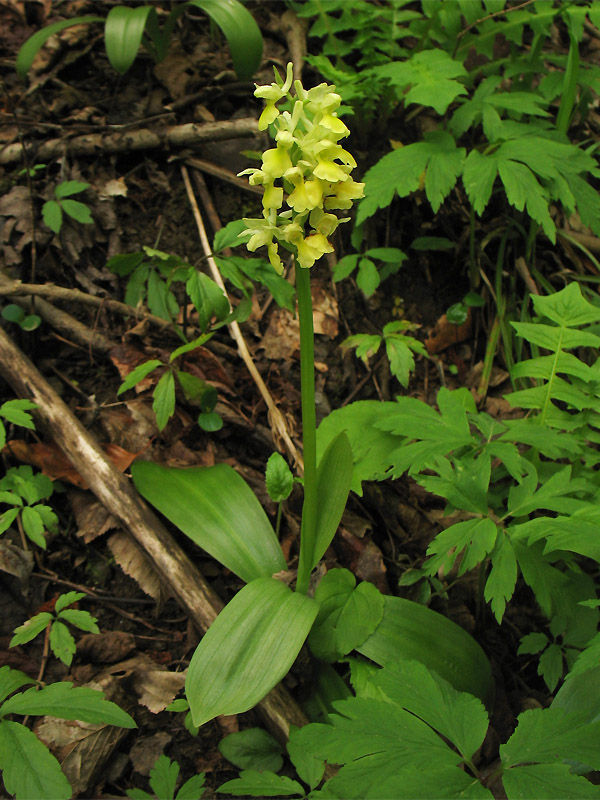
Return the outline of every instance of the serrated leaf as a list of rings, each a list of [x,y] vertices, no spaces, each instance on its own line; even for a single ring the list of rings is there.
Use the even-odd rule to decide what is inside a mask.
[[[385,338],[386,353],[390,363],[390,370],[404,388],[408,386],[410,374],[415,368],[414,351],[419,349],[416,345],[421,345],[415,340],[405,336],[394,334]]]
[[[60,232],[62,225],[62,210],[60,204],[52,199],[44,203],[42,207],[42,217],[44,222],[53,232],[57,234]]]
[[[127,728],[137,727],[132,717],[114,703],[105,699],[103,693],[86,687],[74,687],[70,682],[58,682],[46,686],[40,689],[32,688],[9,698],[2,707],[2,714],[49,715],[69,720],[77,720],[94,724],[104,724]]]
[[[381,344],[382,337],[375,334],[354,334],[344,340],[341,345],[344,348],[356,348],[356,356],[361,358],[366,364],[370,357],[376,354]]]
[[[150,786],[154,792],[155,796],[161,800],[172,800],[175,795],[175,789],[180,769],[178,763],[170,760],[168,757],[162,754],[157,760],[150,772],[149,779]]]
[[[446,51],[436,49],[426,49],[415,54],[405,61],[397,61],[378,68],[378,74],[383,77],[388,77],[399,90],[403,90],[408,86],[413,86],[404,97],[405,104],[416,103],[433,107],[439,115],[443,115],[452,101],[457,97],[468,92],[466,88],[453,78],[466,76],[467,72],[461,63],[452,60]]]
[[[293,488],[294,479],[290,469],[280,453],[274,452],[267,461],[265,477],[267,493],[273,502],[281,502],[289,497]]]
[[[181,786],[176,795],[176,800],[198,800],[202,797],[204,790],[205,777],[204,772],[191,777]]]
[[[70,591],[71,592],[64,593],[59,596],[55,602],[55,611],[58,613],[68,606],[73,604],[87,596],[84,592]]]
[[[82,630],[93,633],[99,633],[99,629],[95,618],[88,612],[84,610],[70,609],[66,609],[59,614],[59,618]]]
[[[36,682],[21,671],[13,669],[5,664],[0,669],[0,703],[6,699],[12,693],[24,685]],[[0,706],[0,714],[4,713]]]
[[[245,243],[245,238],[240,239],[240,235],[244,233],[247,229],[246,224],[242,218],[231,222],[216,232],[213,241],[213,253],[218,253],[227,248],[230,248]]]
[[[462,175],[463,184],[468,197],[476,213],[481,215],[489,203],[498,169],[498,163],[495,155],[484,155],[473,149],[466,158]]]
[[[517,728],[507,743],[500,746],[500,754],[504,768],[529,763],[559,763],[566,759],[581,761],[597,769],[600,762],[600,751],[598,744],[600,733],[600,722],[585,724],[585,713],[568,713],[556,706],[544,709],[534,709],[523,712],[518,719]]]
[[[35,507],[25,506],[22,510],[21,517],[23,528],[28,538],[40,547],[46,549],[46,541],[43,534],[45,530],[44,522]]]
[[[528,800],[563,800],[567,798],[590,800],[600,796],[600,787],[593,785],[582,776],[571,774],[569,764],[532,764],[506,770],[502,775],[502,782],[509,800],[524,798]]]
[[[72,659],[76,649],[74,638],[66,626],[61,621],[55,621],[52,626],[50,632],[50,646],[55,656],[68,666],[72,663]]]
[[[60,205],[65,213],[78,222],[84,224],[93,224],[93,221],[89,207],[81,202],[70,199],[66,199],[61,201]]]
[[[494,548],[497,536],[497,528],[495,523],[488,517],[467,520],[451,526],[437,535],[426,551],[429,557],[423,566],[432,576],[441,568],[445,575],[449,573],[460,554],[464,552],[458,572],[459,576],[479,565]]]
[[[530,654],[535,654],[540,652],[545,648],[548,643],[548,637],[543,633],[539,633],[533,632],[522,637],[517,651],[517,655]]]
[[[14,634],[10,642],[9,647],[27,643],[41,633],[54,618],[52,614],[48,612],[41,612],[28,620],[23,624],[14,630]]]
[[[162,365],[161,361],[157,359],[153,359],[137,366],[130,372],[120,386],[116,394],[119,395],[135,386],[156,368]]]
[[[373,261],[364,257],[359,260],[358,270],[356,278],[357,284],[366,297],[371,297],[378,287],[381,281],[379,273]]]
[[[169,370],[161,376],[157,384],[153,394],[153,399],[152,408],[156,416],[156,421],[159,432],[162,432],[169,420],[174,415],[176,398],[175,391],[175,379],[172,371]]]
[[[253,769],[259,772],[269,771],[278,772],[283,764],[282,749],[278,742],[265,730],[261,728],[251,728],[228,735],[219,742],[218,749],[225,758],[240,769]]]
[[[28,411],[34,410],[39,407],[30,400],[10,400],[3,403],[0,407],[0,415],[13,424],[31,429],[35,429],[35,424],[31,416]]]
[[[527,212],[532,219],[539,223],[552,243],[556,242],[556,229],[549,212],[549,198],[541,185],[536,179],[529,167],[516,161],[500,158],[497,152],[498,164],[498,173],[504,186],[509,203],[522,212],[526,208]]]
[[[485,584],[484,597],[486,601],[491,603],[491,608],[499,624],[501,623],[507,603],[513,596],[517,578],[517,560],[509,537],[500,531],[496,546],[491,556],[491,562],[492,568]]]
[[[252,490],[239,474],[225,463],[206,468],[174,469],[151,462],[134,462],[131,470],[137,490],[176,526],[213,557],[245,581],[249,581],[261,576],[269,576],[288,567],[270,522]]]
[[[236,796],[249,795],[256,797],[279,797],[299,795],[303,797],[305,793],[303,787],[297,782],[286,776],[280,776],[272,772],[260,772],[253,770],[245,770],[240,773],[240,777],[229,781],[220,786],[216,791]]]
[[[338,282],[349,276],[357,266],[360,255],[358,254],[351,254],[343,257],[337,262],[333,270],[333,278],[334,282]]]
[[[539,658],[538,673],[544,680],[550,692],[553,692],[563,675],[564,669],[562,649],[557,645],[552,642]]]
[[[41,800],[69,800],[72,795],[72,789],[57,760],[42,743],[33,732],[20,723],[2,719],[0,723],[0,768],[6,791],[18,800],[30,800],[34,798]]]
[[[292,590],[273,578],[257,578],[242,589],[219,614],[201,641],[192,658],[187,672],[186,691],[194,724],[199,726],[219,715],[240,713],[253,707],[280,681],[289,670],[309,632],[318,610],[316,601]]]

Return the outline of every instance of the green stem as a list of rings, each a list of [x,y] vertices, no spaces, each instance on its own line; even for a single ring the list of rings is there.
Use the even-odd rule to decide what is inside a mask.
[[[304,489],[304,497],[301,530],[300,552],[296,591],[306,594],[309,587],[312,557],[316,534],[317,500],[316,437],[315,385],[314,376],[314,338],[312,304],[310,285],[310,270],[302,268],[296,264],[296,286],[300,334],[301,390],[302,421],[303,427]]]

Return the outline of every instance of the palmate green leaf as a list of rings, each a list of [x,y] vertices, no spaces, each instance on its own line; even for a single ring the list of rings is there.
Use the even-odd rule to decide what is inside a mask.
[[[261,798],[269,797],[304,796],[305,792],[301,784],[286,776],[281,776],[269,771],[243,770],[238,778],[228,781],[220,786],[216,791],[235,796],[249,795]]]
[[[149,775],[149,783],[156,797],[165,800],[170,800],[175,797],[175,789],[180,769],[179,765],[176,761],[171,761],[168,757],[162,754],[155,763]]]
[[[386,352],[390,363],[390,368],[392,373],[398,380],[405,389],[408,385],[410,374],[415,368],[414,352],[428,358],[427,352],[421,342],[411,337],[395,334],[385,337]]]
[[[428,559],[422,567],[431,575],[436,574],[440,568],[447,575],[460,554],[464,552],[458,572],[459,576],[479,565],[494,548],[497,536],[497,526],[488,516],[464,521],[453,525],[437,535],[427,550]]]
[[[114,703],[105,699],[103,693],[86,687],[74,687],[70,682],[58,682],[46,686],[40,689],[32,688],[9,698],[0,709],[0,714],[49,715],[69,720],[77,720],[94,724],[104,724],[133,729],[136,725],[132,717]]]
[[[489,661],[480,646],[465,630],[440,614],[418,603],[397,597],[385,596],[383,619],[375,632],[356,648],[358,652],[382,666],[403,659],[413,659],[420,662],[449,682],[455,689],[473,694],[481,699],[484,703],[489,704],[493,695],[493,685]]]
[[[366,364],[371,356],[375,355],[378,351],[382,340],[382,336],[375,334],[354,334],[344,340],[341,346],[347,349],[352,348],[356,348],[356,356],[360,358]]]
[[[87,595],[83,592],[71,591],[70,592],[64,593],[59,596],[55,602],[55,610],[57,613],[62,611],[62,610],[84,598]]]
[[[24,685],[35,683],[29,676],[22,672],[5,665],[0,668],[0,702],[4,701],[12,693]]]
[[[116,6],[111,9],[106,17],[104,37],[107,56],[112,67],[120,74],[124,74],[130,67],[137,56],[149,15],[152,14],[157,15],[155,9],[149,5],[130,8],[125,6]]]
[[[432,493],[444,497],[453,507],[474,513],[487,515],[488,509],[487,495],[491,474],[491,461],[490,454],[485,451],[477,458],[467,455],[460,459],[456,459],[452,462],[446,458],[438,458],[434,469],[440,476],[429,476],[421,475],[417,478],[418,482]]]
[[[18,800],[69,800],[72,795],[72,789],[57,760],[31,730],[19,723],[3,719],[0,723],[0,772],[7,792]]]
[[[596,508],[588,506],[569,515],[559,515],[555,517],[545,516],[532,519],[519,525],[516,534],[519,538],[526,538],[529,544],[545,539],[547,543],[544,552],[558,551],[563,550],[573,552],[600,562],[600,543],[598,535],[598,528],[600,521]]]
[[[36,56],[43,45],[47,42],[50,37],[64,29],[77,25],[104,21],[103,17],[89,15],[56,22],[46,26],[29,37],[21,47],[17,55],[16,65],[16,71],[21,78],[24,78],[31,67]]]
[[[584,330],[573,330],[563,325],[556,327],[540,323],[527,323],[511,322],[511,326],[515,329],[517,334],[531,343],[552,351],[565,350],[581,347],[600,347],[600,337],[594,333]]]
[[[35,429],[35,424],[31,416],[28,412],[37,408],[37,404],[25,399],[17,399],[4,402],[0,407],[0,416],[13,424],[31,429]]]
[[[381,689],[391,701],[417,716],[453,743],[463,758],[470,760],[482,743],[488,728],[488,715],[481,701],[470,694],[457,691],[447,682],[418,662],[403,660],[375,672],[371,679],[372,685]]]
[[[592,785],[586,778],[571,773],[569,764],[532,764],[506,770],[502,776],[502,781],[508,800],[562,800],[570,798],[585,800],[600,797],[600,787]]]
[[[176,796],[176,800],[198,800],[203,796],[205,789],[204,790],[205,777],[204,772],[190,777],[179,789]]]
[[[267,771],[277,772],[283,765],[282,749],[279,743],[264,729],[255,727],[236,732],[227,736],[219,742],[218,749],[225,758],[240,769],[253,769],[260,772]]]
[[[337,660],[364,642],[366,638],[374,632],[383,618],[384,604],[384,597],[370,582],[363,582],[356,588],[353,574],[346,569],[332,569],[324,576],[316,590],[315,597],[320,606],[319,613],[309,636],[308,643],[314,655],[321,660],[332,662]]]
[[[558,292],[547,296],[532,296],[535,311],[541,316],[544,316],[562,326],[576,326],[600,321],[600,308],[591,303],[583,297],[578,283],[574,281]]]
[[[567,576],[558,569],[550,564],[543,553],[543,545],[539,542],[527,545],[524,544],[513,537],[511,543],[522,574],[525,581],[533,591],[537,601],[547,618],[552,618],[555,597],[559,596],[568,581]],[[518,535],[519,526],[511,526],[508,530],[510,534],[514,529]],[[562,609],[556,609],[557,613]]]
[[[406,145],[387,154],[365,174],[365,197],[358,206],[357,223],[359,225],[379,209],[388,206],[392,201],[395,191],[401,198],[420,188],[421,174],[425,171],[425,191],[434,211],[438,210],[444,199],[453,188],[462,169],[465,152],[465,148],[457,148],[455,141],[451,135],[443,131],[425,133],[424,141]]]
[[[151,462],[138,462],[132,465],[133,480],[139,492],[168,519],[214,558],[247,582],[262,576],[269,576],[288,567],[270,522],[252,490],[240,475],[229,465],[222,464],[206,468],[174,469]]]
[[[403,95],[405,104],[417,103],[434,108],[442,116],[456,97],[467,93],[466,88],[454,78],[467,76],[467,72],[461,63],[452,59],[447,52],[437,49],[428,49],[416,53],[405,61],[396,61],[377,68],[378,76],[389,78],[391,82]],[[404,95],[404,89],[408,86],[413,87]]]
[[[491,569],[485,585],[484,594],[484,599],[491,604],[491,609],[500,625],[506,608],[507,602],[512,598],[515,589],[518,571],[516,556],[509,537],[504,532],[499,531],[496,545],[491,556]]]
[[[100,633],[95,618],[88,612],[84,610],[72,609],[66,609],[59,614],[59,618],[80,629],[81,630],[94,633]]]
[[[186,692],[194,724],[199,726],[221,714],[230,715],[246,711],[258,703],[288,672],[310,631],[318,610],[317,602],[305,595],[292,591],[282,583],[272,578],[258,578],[245,586],[220,613],[202,639],[191,660],[186,677]]]

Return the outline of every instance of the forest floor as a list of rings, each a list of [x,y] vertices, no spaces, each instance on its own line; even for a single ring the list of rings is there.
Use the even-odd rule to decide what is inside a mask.
[[[26,82],[17,79],[13,61],[23,40],[56,17],[52,2],[0,2],[0,63],[3,85],[0,134],[0,255],[2,280],[63,287],[90,297],[56,298],[40,289],[40,297],[71,315],[88,333],[64,320],[58,328],[36,300],[34,309],[44,320],[32,333],[6,322],[4,328],[100,444],[111,447],[118,467],[125,471],[136,456],[177,467],[230,463],[247,479],[273,520],[277,510],[264,491],[264,464],[279,443],[273,435],[264,402],[225,327],[187,359],[188,368],[217,388],[223,429],[207,434],[195,424],[194,409],[179,401],[173,418],[159,435],[151,408],[152,381],[118,397],[119,384],[132,367],[151,358],[165,359],[181,342],[171,330],[155,325],[143,310],[129,318],[104,301],[124,299],[125,281],[107,269],[107,259],[151,247],[200,265],[204,258],[192,202],[194,192],[211,239],[219,224],[261,212],[258,196],[230,178],[251,164],[242,151],[262,150],[266,141],[258,135],[197,144],[167,144],[162,134],[169,126],[256,118],[260,110],[251,82],[240,82],[232,71],[226,50],[211,41],[208,23],[199,14],[174,41],[166,60],[157,67],[145,54],[119,79],[108,65],[98,29],[84,26],[66,30],[39,56]],[[202,770],[207,776],[208,793],[238,773],[217,750],[223,734],[261,722],[254,713],[212,721],[194,739],[183,726],[184,714],[163,710],[182,691],[182,675],[200,635],[172,590],[161,581],[148,558],[95,497],[84,480],[61,455],[48,432],[16,430],[3,453],[4,468],[32,462],[57,482],[52,503],[60,519],[59,532],[24,557],[18,531],[7,531],[0,542],[27,565],[15,568],[8,549],[0,550],[0,661],[37,678],[44,662],[44,681],[68,679],[80,684],[109,673],[120,679],[120,696],[139,727],[108,746],[85,753],[84,761],[97,760],[96,769],[82,770],[80,792],[89,797],[121,797],[134,786],[146,789],[149,770],[162,752],[180,764],[184,779]],[[431,360],[419,358],[407,393],[433,403],[439,386],[476,388],[486,341],[483,315],[463,329],[440,327],[440,318],[469,288],[465,269],[450,255],[417,253],[367,301],[351,278],[334,285],[326,259],[313,269],[319,418],[354,399],[392,399],[403,390],[391,375],[385,358],[366,366],[339,346],[350,333],[377,331],[396,314],[421,325],[417,338],[430,341]],[[427,545],[437,531],[444,505],[406,478],[366,487],[364,497],[353,499],[327,560],[393,594],[404,569],[421,564]],[[537,612],[529,589],[519,588],[501,627],[486,616],[476,621],[473,584],[464,578],[448,599],[435,596],[430,605],[476,635],[492,662],[499,694],[492,729],[505,742],[520,710],[547,702],[547,694],[533,664],[515,655],[521,635],[536,628]],[[252,314],[242,331],[257,368],[286,421],[295,445],[300,446],[299,333],[292,313],[278,307],[265,289],[256,289]],[[42,641],[8,649],[14,628],[71,589],[86,593],[80,605],[97,617],[100,635],[80,635],[72,666],[45,659]],[[285,4],[261,2],[252,7],[266,40],[263,67],[253,80],[271,83],[273,63],[285,70],[293,36],[281,21]],[[42,223],[41,205],[65,179],[87,182],[91,187],[80,197],[90,207],[93,225],[65,219],[59,235]],[[239,581],[174,530],[175,539],[224,602],[239,588]],[[79,137],[112,134],[133,140],[144,130],[160,134],[157,147],[79,150]],[[390,216],[384,246],[400,246],[401,231],[411,226],[425,233],[431,228],[431,212],[416,205],[402,218]],[[507,375],[500,364],[495,370],[485,408],[494,415],[507,415]],[[386,131],[379,131],[368,146],[352,142],[362,172],[387,150]],[[286,509],[282,531],[293,560],[300,513],[300,495],[293,495]],[[60,17],[105,13],[109,4],[92,0],[69,0],[60,4]],[[436,220],[437,232],[467,230],[462,209],[448,205]],[[311,666],[305,662],[287,678],[287,688],[300,700]],[[64,731],[45,732],[61,759],[74,748],[73,743],[56,746]],[[61,144],[54,155],[40,160],[36,150],[54,138]],[[2,154],[25,144],[27,154],[2,161]],[[0,403],[15,396],[9,383],[1,382]],[[229,181],[210,173],[210,165],[228,173]],[[45,166],[27,178],[23,171],[43,162]],[[199,177],[213,209],[198,194]],[[6,303],[19,298],[4,285]],[[350,246],[340,239],[338,257]],[[196,158],[210,164],[198,170]],[[307,67],[305,82],[315,79]]]

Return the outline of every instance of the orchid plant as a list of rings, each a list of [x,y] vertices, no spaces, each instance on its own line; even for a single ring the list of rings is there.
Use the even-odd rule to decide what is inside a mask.
[[[350,132],[335,113],[341,101],[333,86],[323,84],[307,90],[293,76],[290,64],[284,81],[278,74],[274,83],[256,88],[255,96],[267,101],[258,128],[274,126],[276,146],[264,152],[260,169],[246,170],[252,184],[264,186],[262,219],[245,219],[247,247],[251,252],[266,245],[270,262],[280,275],[284,270],[280,247],[294,255],[300,338],[304,476],[304,494],[297,573],[290,572],[275,532],[251,488],[231,466],[222,464],[204,468],[176,469],[144,461],[133,464],[132,473],[137,489],[181,530],[246,583],[212,623],[191,659],[186,681],[186,692],[194,725],[198,727],[218,715],[240,713],[253,707],[287,674],[306,639],[315,656],[328,662],[356,649],[380,665],[398,657],[414,657],[431,666],[460,688],[486,697],[492,684],[489,663],[478,645],[465,631],[435,612],[404,599],[384,596],[370,583],[358,584],[347,570],[333,569],[313,587],[313,572],[329,546],[340,523],[353,480],[353,452],[344,430],[330,441],[317,464],[314,369],[314,344],[310,268],[325,254],[334,251],[329,238],[344,219],[331,212],[350,209],[353,200],[362,197],[364,186],[349,175],[357,162],[338,142]],[[292,110],[279,110],[278,103],[285,100]],[[446,643],[440,655],[439,641]]]

